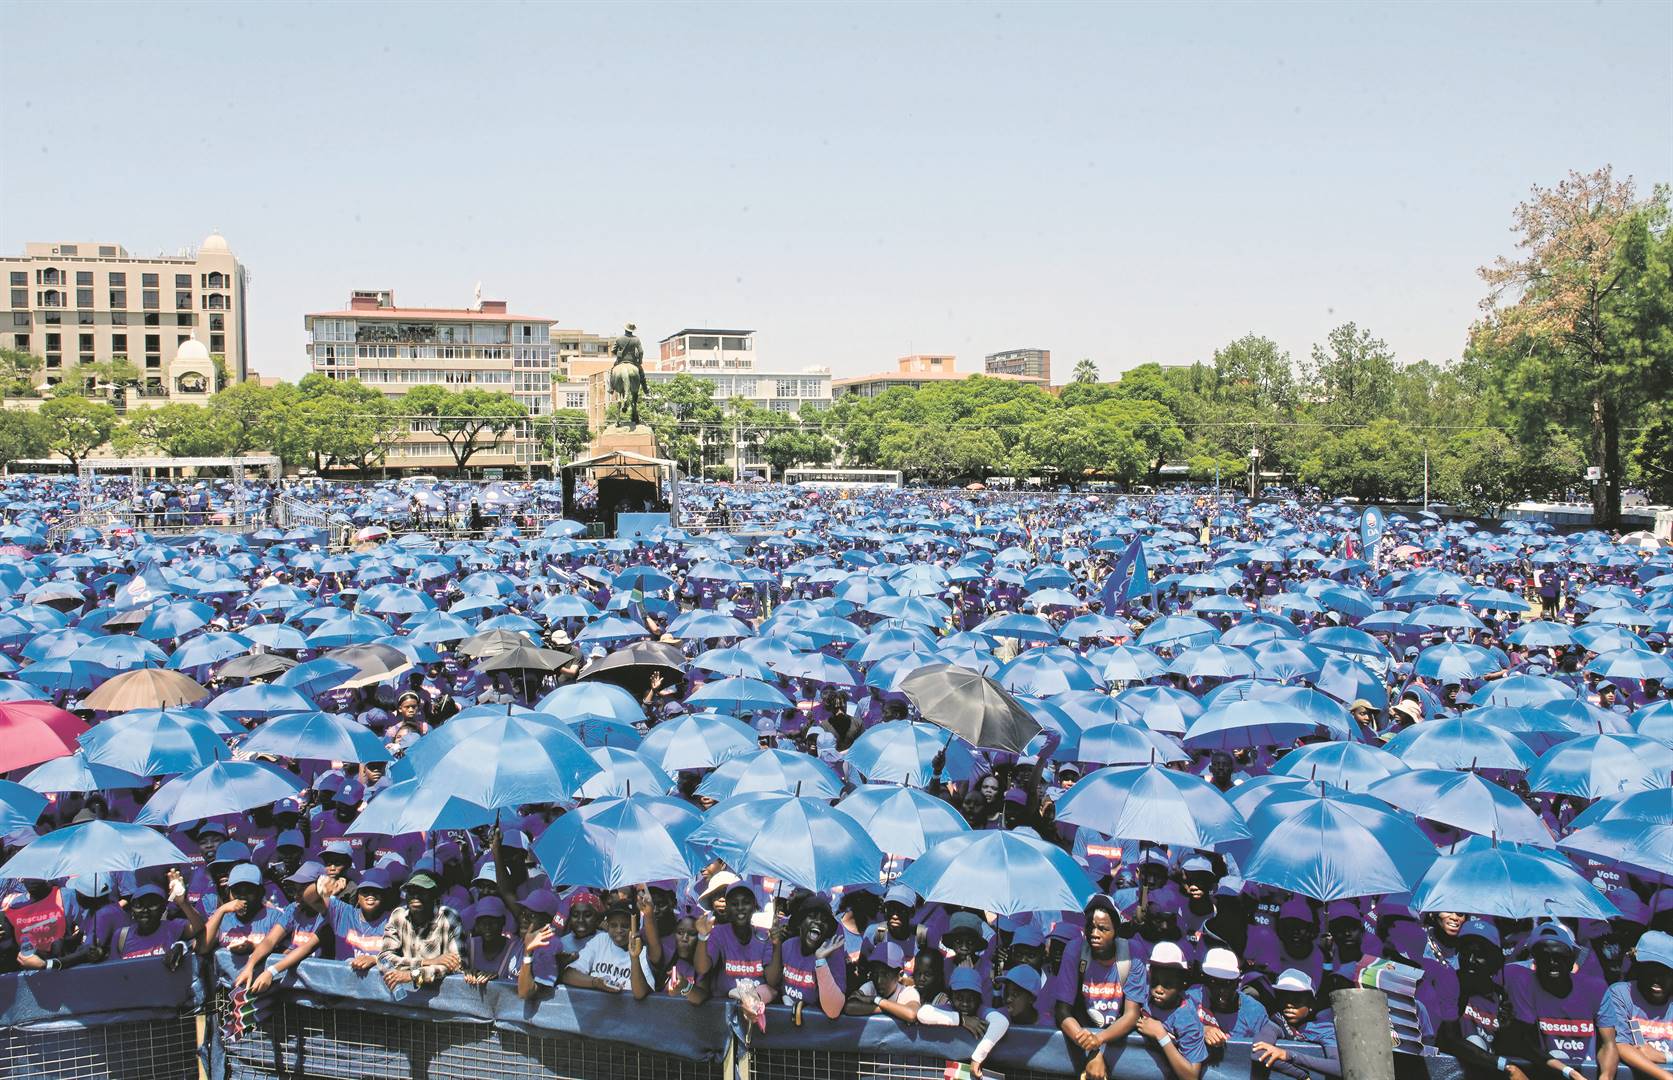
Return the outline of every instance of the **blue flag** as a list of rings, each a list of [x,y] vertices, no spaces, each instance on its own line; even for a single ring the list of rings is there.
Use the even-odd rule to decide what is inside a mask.
[[[146,567],[143,571],[117,590],[113,607],[123,610],[145,606],[155,601],[171,595],[175,592],[160,569],[154,565]]]
[[[1146,562],[1141,542],[1136,537],[1118,559],[1107,579],[1101,595],[1102,604],[1105,614],[1112,614],[1122,603],[1150,592],[1150,584]]]
[[[1385,530],[1384,516],[1380,508],[1372,506],[1363,512],[1360,528],[1360,536],[1362,547],[1368,552],[1384,534]]]

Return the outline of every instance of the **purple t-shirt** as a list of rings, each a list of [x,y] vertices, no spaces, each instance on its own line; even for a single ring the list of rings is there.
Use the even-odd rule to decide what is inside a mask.
[[[1307,955],[1298,959],[1289,955],[1274,931],[1265,927],[1257,926],[1250,929],[1244,960],[1246,968],[1261,968],[1269,972],[1275,978],[1283,971],[1292,968],[1303,972],[1311,978],[1315,986],[1321,985],[1324,968],[1324,958],[1322,953],[1315,945]]]
[[[377,956],[381,953],[384,929],[388,916],[386,911],[380,913],[375,921],[367,919],[357,905],[330,897],[325,917],[332,930],[335,942],[335,959],[347,961],[360,956]]]
[[[1124,1009],[1125,995],[1119,960],[1104,963],[1088,955],[1084,975],[1081,969],[1081,959],[1086,946],[1084,940],[1075,940],[1067,944],[1061,966],[1049,993],[1053,1000],[1073,1003],[1081,999],[1095,1026],[1108,1026],[1118,1020]]]
[[[783,1003],[791,1005],[801,1001],[816,1006],[819,1002],[816,965],[816,958],[804,952],[800,936],[785,941],[781,948]],[[839,960],[836,964],[826,963],[839,991],[846,997],[846,964]]]
[[[728,923],[715,926],[706,941],[716,997],[724,997],[742,981],[764,979],[765,967],[771,956],[771,945],[764,932],[756,930],[749,932],[746,940],[740,941],[733,926]]]
[[[1504,968],[1503,981],[1513,1014],[1519,1021],[1532,1024],[1538,1028],[1543,1049],[1551,1059],[1576,1063],[1596,1059],[1596,1017],[1607,988],[1602,981],[1582,972],[1572,975],[1570,992],[1564,996],[1552,994],[1541,986],[1531,965],[1517,964]]]
[[[248,920],[241,918],[235,913],[230,913],[223,917],[216,940],[216,949],[225,949],[245,943],[253,945],[259,943],[271,929],[284,924],[284,916],[282,910],[263,906]]]
[[[164,918],[154,932],[148,935],[142,934],[132,921],[116,930],[111,939],[110,959],[121,960],[161,956],[182,939],[188,928],[187,922],[180,918]]]

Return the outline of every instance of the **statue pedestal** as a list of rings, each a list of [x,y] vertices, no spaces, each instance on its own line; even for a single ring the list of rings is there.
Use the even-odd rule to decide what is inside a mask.
[[[648,425],[642,424],[635,428],[613,426],[605,428],[594,437],[589,450],[589,457],[612,452],[627,452],[650,458],[658,458],[656,442],[654,434]]]

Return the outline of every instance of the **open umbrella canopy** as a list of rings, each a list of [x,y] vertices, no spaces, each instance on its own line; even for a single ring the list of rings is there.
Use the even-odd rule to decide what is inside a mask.
[[[738,874],[772,876],[816,892],[877,882],[883,853],[853,818],[819,799],[766,793],[735,796],[718,805],[706,815],[703,826],[690,835],[690,842],[717,855]]]
[[[180,672],[158,668],[142,668],[121,673],[105,682],[83,699],[82,704],[87,708],[105,712],[123,712],[144,708],[163,708],[194,705],[211,697],[210,691]]]
[[[194,771],[175,778],[162,785],[135,818],[135,824],[179,826],[205,819],[239,813],[298,795],[303,786],[295,776],[266,762],[254,761],[214,761]]]
[[[391,776],[422,778],[428,787],[490,809],[573,799],[578,787],[601,770],[566,724],[539,714],[511,715],[501,714],[466,717],[461,714],[418,740],[392,770]]]
[[[223,692],[207,704],[209,710],[228,716],[251,718],[258,718],[315,711],[315,704],[294,689],[271,683],[257,683],[239,687]]]
[[[950,664],[933,664],[918,670],[901,683],[900,689],[925,720],[949,730],[974,746],[1022,754],[1031,740],[1042,731],[1040,723],[1005,689],[989,676]]]
[[[631,724],[645,722],[644,709],[630,693],[621,687],[599,681],[561,685],[541,699],[536,706],[539,711],[566,719],[583,716],[601,716],[619,719]]]
[[[793,708],[795,704],[778,689],[759,680],[738,676],[706,683],[688,696],[686,700],[689,705],[731,713],[774,711]]]
[[[496,821],[496,812],[415,778],[393,783],[374,796],[346,830],[349,834],[379,836],[402,836],[447,830],[463,830],[491,824]]]
[[[868,782],[926,787],[934,774],[934,758],[945,750],[943,777],[948,780],[970,780],[977,774],[977,764],[968,746],[945,728],[920,721],[895,721],[876,725],[860,735],[843,755],[851,768]]]
[[[915,890],[924,900],[958,904],[1007,916],[1033,912],[1080,911],[1097,890],[1085,872],[1063,849],[1021,832],[986,830],[967,832],[936,842],[900,876],[899,884]]]
[[[1250,746],[1280,746],[1316,732],[1319,726],[1313,718],[1295,706],[1279,701],[1262,699],[1246,700],[1230,699],[1215,704],[1190,724],[1185,733],[1184,745],[1191,749],[1237,749]]]
[[[65,827],[41,836],[0,867],[0,878],[16,880],[58,880],[82,874],[127,872],[155,866],[186,866],[190,858],[159,833],[142,825],[95,820]]]
[[[1248,832],[1256,838],[1247,857],[1239,861],[1244,878],[1326,902],[1375,895],[1405,893],[1417,882],[1435,856],[1434,846],[1421,831],[1389,811],[1374,809],[1361,802],[1335,799],[1328,794],[1316,794],[1304,802],[1264,805],[1249,822]]]
[[[0,772],[7,772],[54,759],[72,753],[76,747],[78,738],[89,730],[87,724],[77,716],[44,701],[0,701]]]
[[[583,783],[577,794],[580,798],[595,799],[639,793],[658,795],[669,793],[675,786],[674,780],[663,770],[646,759],[635,750],[616,746],[589,746],[589,754],[599,766],[601,771]]]
[[[650,731],[638,750],[646,760],[669,773],[690,769],[712,768],[733,757],[751,752],[759,747],[755,732],[736,718],[714,713],[688,713],[663,722]]]
[[[720,764],[698,786],[696,795],[718,801],[733,795],[758,791],[835,798],[842,792],[843,783],[834,771],[818,759],[802,753],[774,747],[739,755]]]
[[[1673,875],[1673,823],[1621,817],[1601,821],[1574,831],[1557,845],[1564,851],[1590,857],[1600,861],[1633,869],[1641,874],[1658,876],[1665,880]]]
[[[354,666],[359,673],[338,683],[338,687],[351,688],[375,685],[405,673],[412,668],[412,662],[408,656],[388,645],[376,644],[349,644],[326,652],[323,657]],[[372,634],[358,641],[389,634],[386,626],[381,634]]]
[[[80,743],[88,761],[148,777],[188,773],[214,761],[229,757],[230,753],[224,741],[211,726],[189,714],[145,710],[119,716],[101,723],[81,737]]]
[[[1387,745],[1387,750],[1413,768],[1464,769],[1482,768],[1527,771],[1535,766],[1537,759],[1531,750],[1519,740],[1487,726],[1456,718],[1418,723],[1399,733]]]
[[[340,715],[315,711],[277,716],[259,725],[239,747],[247,754],[271,754],[293,759],[334,762],[347,761],[362,763],[392,760],[392,755],[382,741],[370,730]]]
[[[1510,919],[1577,917],[1604,920],[1618,916],[1619,910],[1580,874],[1562,861],[1493,845],[1438,857],[1413,890],[1409,907],[1420,912],[1450,911]]]
[[[150,786],[150,778],[88,761],[83,752],[77,752],[45,763],[32,770],[20,781],[23,786],[42,793],[88,792],[146,787]]]
[[[1322,781],[1350,791],[1365,791],[1379,781],[1408,771],[1409,767],[1397,757],[1382,749],[1351,742],[1323,742],[1304,746],[1288,754],[1272,768],[1273,773],[1308,781]]]
[[[1525,803],[1508,790],[1474,773],[1432,769],[1419,769],[1392,776],[1371,786],[1369,793],[1393,806],[1406,810],[1417,816],[1480,835],[1549,848],[1555,842],[1547,826]]]
[[[1543,755],[1528,778],[1529,787],[1534,791],[1593,799],[1635,790],[1673,786],[1673,747],[1644,736],[1604,734],[1580,737],[1560,744]]]
[[[0,779],[0,835],[7,835],[22,830],[33,829],[42,812],[47,808],[48,800],[39,790],[26,785]]]
[[[1076,783],[1057,803],[1057,819],[1084,826],[1116,838],[1205,849],[1250,836],[1244,822],[1219,791],[1202,778],[1153,765],[1130,767],[1108,767],[1092,772]]]
[[[929,848],[944,840],[969,831],[969,824],[948,802],[919,789],[888,784],[868,784],[857,789],[836,804],[836,808],[852,817],[887,854],[903,858],[917,859]]]
[[[699,858],[686,842],[704,820],[694,808],[679,799],[645,794],[622,798],[605,798],[562,816],[536,842],[532,851],[551,881],[613,890],[666,879],[684,879],[697,873]]]

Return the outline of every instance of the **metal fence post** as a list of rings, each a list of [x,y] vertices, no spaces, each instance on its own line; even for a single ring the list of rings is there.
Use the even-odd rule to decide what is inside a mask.
[[[1394,1080],[1393,1036],[1387,998],[1383,991],[1365,988],[1337,990],[1330,996],[1344,1080]]]

